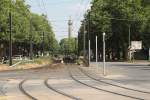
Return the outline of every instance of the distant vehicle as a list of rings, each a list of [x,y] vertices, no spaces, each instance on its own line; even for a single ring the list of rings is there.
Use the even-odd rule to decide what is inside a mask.
[[[53,62],[56,63],[61,63],[63,59],[61,59],[63,58],[57,55],[54,55],[53,58]]]
[[[76,56],[74,55],[66,55],[63,57],[63,61],[66,63],[75,63],[76,61]]]

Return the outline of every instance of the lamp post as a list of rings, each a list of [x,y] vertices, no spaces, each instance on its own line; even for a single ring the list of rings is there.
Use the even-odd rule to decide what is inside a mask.
[[[96,56],[96,65],[98,68],[98,62],[97,64],[98,60],[98,52],[97,48],[98,50],[97,39],[97,34],[96,36],[96,54],[95,52]]]
[[[30,42],[30,60],[34,59],[33,58],[33,47],[32,34],[32,18],[30,13],[30,38],[29,36]]]
[[[83,34],[84,32],[83,39],[83,54],[85,60],[86,52],[86,30],[85,21],[83,21],[84,25],[84,30]]]
[[[103,75],[106,75],[106,71],[105,60],[105,35],[107,34],[103,33]]]
[[[45,32],[42,32],[42,56],[44,56],[44,36]]]
[[[75,55],[77,55],[77,41],[78,41],[76,37],[75,39]]]
[[[149,58],[149,62],[150,60],[150,47],[149,50],[149,57],[148,55]]]
[[[129,33],[128,38],[129,50],[129,61],[131,61],[131,25],[129,23]]]
[[[91,46],[91,41],[89,39],[89,49],[88,53],[89,51],[89,56],[87,57],[89,57],[88,61],[89,59],[88,64],[89,62],[89,68],[90,66],[91,57],[90,59],[91,55],[91,48],[90,44]]]
[[[12,1],[10,1],[9,15],[9,66],[13,65],[12,64],[12,11],[11,13],[12,5]],[[14,3],[17,1],[13,0],[13,4]]]
[[[12,64],[12,13],[11,8],[12,10],[12,4],[14,4],[15,6],[16,0],[10,0],[10,4],[9,13],[9,66],[13,65]]]
[[[90,15],[91,13],[89,11],[88,20],[88,41],[89,47],[88,45],[89,49],[88,54],[89,52],[88,57],[88,61],[89,59],[88,64],[90,68],[90,59],[91,55],[90,57],[91,53],[90,54],[91,51],[90,50],[91,46],[90,48],[91,43],[90,38],[91,34],[89,33],[91,32],[90,29]]]
[[[10,10],[9,15],[9,66],[13,65],[12,64],[12,15]]]

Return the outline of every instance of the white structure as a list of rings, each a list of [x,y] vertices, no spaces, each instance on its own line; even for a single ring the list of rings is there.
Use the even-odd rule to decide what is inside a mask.
[[[142,48],[142,41],[131,41],[131,49],[134,50],[141,50]]]
[[[96,38],[96,64],[98,68],[98,62],[97,64],[98,60],[98,52],[97,48],[98,50],[97,39],[97,35]]]
[[[107,34],[103,33],[103,75],[105,76],[106,75],[106,71],[105,60],[105,35]]]
[[[71,16],[68,21],[68,38],[70,38],[72,34],[72,27],[73,23],[71,19]]]
[[[90,47],[91,44],[89,39],[89,66],[90,68],[90,63],[91,57],[90,59],[91,55],[91,45]]]

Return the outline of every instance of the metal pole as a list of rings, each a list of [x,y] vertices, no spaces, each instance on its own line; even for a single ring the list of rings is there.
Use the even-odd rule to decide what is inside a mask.
[[[97,64],[98,60],[98,56],[97,53],[98,55],[97,48],[97,35],[96,38],[96,65],[98,68],[98,62]]]
[[[130,27],[131,29],[131,25],[129,25],[129,37],[128,35],[129,40],[128,38],[129,46],[130,46],[131,37],[130,36],[131,32]]]
[[[129,59],[131,62],[131,49],[130,51],[131,47],[131,28],[130,30],[131,26],[130,24],[129,27],[129,34],[128,38],[129,46]]]
[[[85,59],[86,53],[86,44],[85,46],[86,42],[85,35],[86,35],[86,31],[85,20],[84,23],[84,30],[83,43],[83,55]]]
[[[90,54],[91,56],[90,49],[90,39],[89,42],[89,68],[90,66]]]
[[[105,60],[105,33],[103,33],[103,75],[105,76],[106,75],[106,71]]]
[[[48,40],[49,44],[48,42],[49,52],[49,56],[50,54],[51,48],[50,41],[50,37],[48,35]]]
[[[149,57],[148,55],[149,58],[149,62],[150,60],[150,47],[149,50]]]
[[[30,60],[34,59],[33,58],[33,48],[32,35],[32,23],[31,14],[30,16]]]
[[[78,58],[80,56],[79,51],[80,53],[79,48],[79,35],[78,33],[77,43],[78,49],[77,47],[78,51],[77,49]]]
[[[89,17],[88,20],[88,34],[89,46],[89,53],[88,60],[89,60],[88,64],[90,67],[90,35],[91,37],[90,30],[90,11],[88,17]]]
[[[77,42],[77,38],[75,38],[75,55],[77,55],[77,51],[76,53],[77,50],[77,46],[76,48]]]
[[[9,15],[9,32],[10,30],[9,39],[9,66],[13,65],[12,64],[12,15],[10,10]]]
[[[42,34],[42,56],[44,56],[44,31]]]

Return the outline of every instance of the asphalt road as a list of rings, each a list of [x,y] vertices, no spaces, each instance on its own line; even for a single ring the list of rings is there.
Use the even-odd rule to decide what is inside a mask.
[[[132,63],[124,62],[106,62],[106,68],[107,76],[104,76],[105,78],[112,79],[123,84],[127,85],[127,84],[136,86],[147,89],[148,88],[150,88],[150,62],[136,62]],[[96,71],[93,73],[97,72],[96,73],[102,76],[103,70],[103,63],[101,62],[99,62],[97,66],[95,62],[92,62],[91,64],[90,71],[88,72],[92,72],[91,70]]]
[[[0,100],[110,100],[114,99],[119,100],[150,100],[150,66],[145,63],[140,63],[132,64],[124,62],[108,62],[110,63],[106,63],[107,71],[107,76],[103,76],[102,73],[102,63],[98,63],[97,67],[95,63],[91,63],[91,67],[90,68],[86,67],[80,67],[76,65],[60,65],[53,67],[48,66],[44,68],[41,68],[28,70],[12,71],[0,72]],[[105,81],[101,82],[97,80]]]

